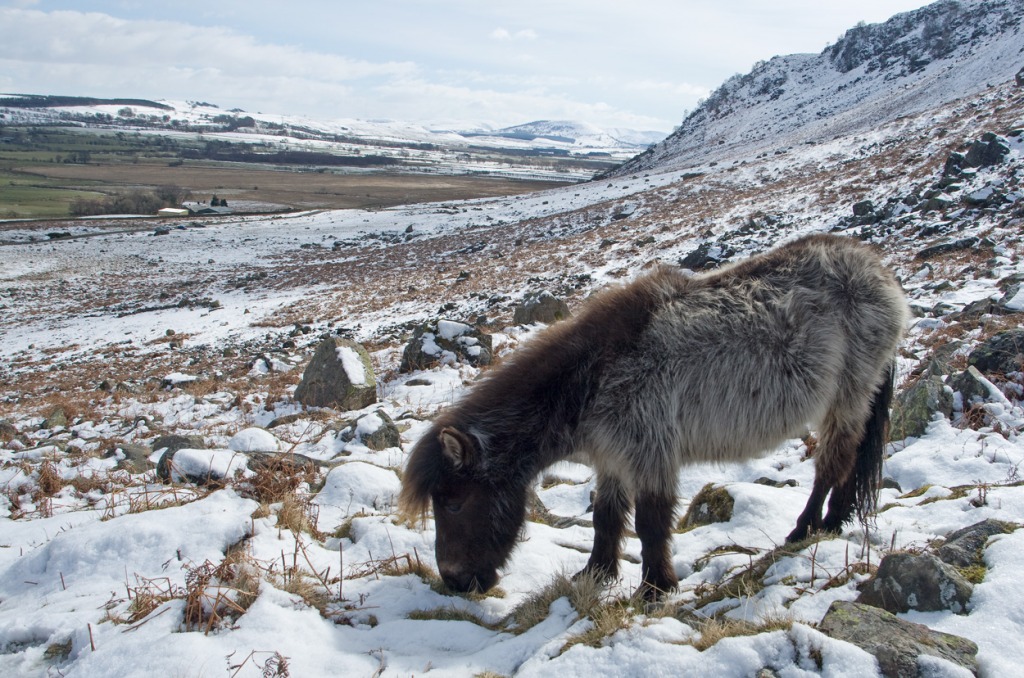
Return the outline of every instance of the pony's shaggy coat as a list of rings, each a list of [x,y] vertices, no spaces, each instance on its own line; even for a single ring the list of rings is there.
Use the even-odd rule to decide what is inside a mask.
[[[863,518],[874,506],[892,386],[892,360],[906,323],[907,309],[901,287],[870,247],[845,238],[817,234],[708,274],[691,276],[662,266],[630,284],[598,294],[573,319],[552,326],[487,375],[459,403],[442,413],[415,447],[406,468],[400,500],[405,512],[423,515],[432,501],[437,530],[436,555],[441,575],[451,588],[485,590],[494,584],[524,522],[527,490],[541,469],[567,457],[589,462],[597,471],[594,547],[586,569],[607,577],[617,576],[619,545],[631,506],[642,547],[643,586],[650,597],[678,582],[671,561],[670,540],[679,468],[689,462],[745,460],[817,426],[816,476],[809,500],[788,540],[799,540],[815,529],[837,530],[856,512]],[[825,497],[831,491],[827,516],[821,517]]]

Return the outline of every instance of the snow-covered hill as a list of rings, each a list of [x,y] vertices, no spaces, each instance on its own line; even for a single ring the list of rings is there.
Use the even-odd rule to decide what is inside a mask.
[[[473,147],[514,151],[560,152],[567,156],[585,156],[597,152],[622,161],[665,137],[662,133],[627,129],[603,130],[587,123],[567,121],[538,121],[519,126],[501,129],[465,122],[450,124],[421,124],[390,120],[326,119],[247,112],[239,109],[224,110],[208,102],[121,100],[114,101],[88,100],[76,103],[72,97],[31,97],[0,94],[0,110],[7,125],[72,124],[167,132],[204,132],[227,140],[285,142],[289,139],[320,143],[322,147],[353,145],[403,147],[434,146],[452,151]],[[12,98],[17,105],[4,106],[4,98]],[[35,106],[25,106],[35,100]]]
[[[817,55],[780,56],[759,64],[751,72],[730,78],[688,116],[674,133],[650,150],[613,172],[615,176],[640,171],[664,171],[746,159],[763,152],[781,152],[800,144],[820,143],[841,136],[868,132],[884,124],[939,107],[1013,77],[1024,64],[1024,0],[944,0],[918,10],[898,15],[883,24],[858,26],[849,30],[838,42]]]

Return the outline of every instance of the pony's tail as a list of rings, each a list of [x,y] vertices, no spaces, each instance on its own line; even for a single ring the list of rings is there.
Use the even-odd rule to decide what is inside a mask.
[[[862,522],[866,522],[867,518],[876,508],[878,491],[881,483],[885,446],[887,442],[891,402],[893,397],[895,373],[895,362],[891,360],[886,369],[885,375],[874,396],[862,439],[857,450],[855,472],[855,502],[857,517]]]

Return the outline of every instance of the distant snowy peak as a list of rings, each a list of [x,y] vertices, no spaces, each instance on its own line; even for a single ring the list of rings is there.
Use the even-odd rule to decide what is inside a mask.
[[[905,115],[928,110],[1013,78],[1024,62],[1024,0],[942,0],[924,8],[895,16],[882,24],[856,26],[820,54],[776,57],[756,65],[749,74],[732,76],[690,114],[670,137],[611,173],[616,176],[639,171],[670,171],[718,161],[741,159],[757,153],[869,130]]]

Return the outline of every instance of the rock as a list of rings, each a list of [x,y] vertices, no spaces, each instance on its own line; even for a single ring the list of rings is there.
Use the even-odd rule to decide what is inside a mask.
[[[895,490],[899,493],[902,493],[902,488],[898,482],[894,479],[890,477],[886,476],[883,477],[880,485],[880,489],[891,489]]]
[[[0,419],[0,443],[8,443],[18,437],[18,431],[13,425],[6,421]]]
[[[705,242],[681,259],[679,263],[680,267],[696,271],[716,268],[735,254],[735,250],[727,246],[717,245],[709,242]]]
[[[834,601],[818,627],[820,631],[833,638],[854,644],[876,657],[882,675],[888,678],[917,678],[923,675],[918,663],[921,656],[935,657],[952,663],[977,675],[978,669],[976,659],[977,645],[970,640],[957,636],[934,631],[923,625],[903,620],[883,610],[866,605],[845,601]]]
[[[950,154],[945,163],[942,175],[945,178],[951,178],[959,176],[962,172],[966,159],[964,155],[960,153],[954,152]]]
[[[984,374],[1006,374],[1012,372],[1021,371],[1024,364],[1024,329],[1019,328],[1005,331],[995,335],[976,348],[968,357],[968,364],[975,367]]]
[[[1009,142],[1005,138],[987,131],[980,139],[972,143],[965,156],[965,165],[971,167],[985,167],[1001,163],[1003,159],[1010,151]]]
[[[423,325],[416,329],[409,343],[404,349],[399,371],[404,373],[425,369],[440,364],[453,364],[457,362],[465,362],[475,366],[482,366],[491,364],[493,347],[492,336],[468,324],[447,320],[440,320],[434,325]]]
[[[150,444],[154,453],[163,449],[164,451],[157,464],[157,474],[162,480],[169,481],[171,477],[170,460],[179,449],[206,449],[206,442],[199,436],[165,435],[157,438]]]
[[[945,535],[947,540],[936,552],[937,557],[944,562],[955,567],[964,568],[983,563],[983,552],[988,538],[994,535],[1011,533],[1018,527],[1011,523],[993,519],[988,519]]]
[[[963,409],[967,410],[973,403],[986,401],[990,396],[989,383],[973,365],[966,370],[952,377],[948,382],[953,391],[961,393]]]
[[[280,451],[281,445],[279,440],[265,429],[255,427],[251,427],[242,430],[233,436],[228,443],[228,448],[238,452],[257,452],[276,453]]]
[[[732,516],[734,505],[734,500],[724,486],[716,486],[712,483],[707,483],[693,498],[686,513],[680,521],[678,526],[680,530],[688,530],[699,526],[730,521]]]
[[[948,417],[953,414],[953,397],[939,376],[924,376],[908,389],[898,394],[893,405],[890,429],[890,438],[895,441],[910,437],[918,437],[923,435],[934,414],[941,413]]]
[[[344,442],[357,441],[372,450],[379,451],[390,448],[402,448],[399,430],[387,413],[382,410],[378,410],[372,413],[361,416],[347,429],[341,432],[338,437]]]
[[[513,323],[518,325],[523,324],[541,323],[550,324],[567,318],[571,315],[568,306],[564,300],[557,298],[548,291],[528,294],[520,304],[516,306],[514,310]]]
[[[874,203],[870,200],[865,200],[855,203],[852,208],[854,216],[859,217],[864,217],[872,215],[874,212]]]
[[[43,421],[40,426],[41,429],[50,429],[63,428],[67,427],[69,422],[65,410],[61,407],[56,407],[51,411]]]
[[[1024,87],[1024,66],[1015,74],[1015,79],[1016,85],[1020,87]]]
[[[975,248],[980,242],[979,238],[971,236],[953,241],[945,242],[930,246],[918,252],[915,258],[919,260],[925,260],[940,255],[963,250]]]
[[[863,584],[857,602],[881,608],[893,613],[902,613],[910,610],[927,611],[949,610],[957,614],[966,614],[973,587],[958,571],[932,554],[896,553],[883,557],[875,576]]]
[[[124,456],[118,462],[114,469],[127,471],[131,474],[138,474],[143,473],[155,467],[149,458],[152,452],[148,446],[137,443],[121,443],[110,449],[107,456]]]
[[[212,485],[217,486],[245,471],[249,463],[248,457],[244,453],[221,449],[201,449],[183,448],[171,453],[166,453],[161,459],[162,464],[166,458],[165,467],[168,473],[168,480],[175,482],[190,482],[200,486]]]
[[[327,337],[320,343],[304,373],[303,377],[295,392],[295,399],[306,406],[331,407],[343,410],[358,410],[377,402],[376,381],[369,355],[364,347],[352,341],[337,337]]]
[[[952,363],[956,354],[963,346],[962,342],[956,341],[949,341],[933,349],[931,353],[919,368],[915,369],[916,374],[928,377],[937,376],[943,377],[950,374]]]
[[[777,488],[786,487],[796,487],[798,484],[796,480],[792,479],[788,479],[784,481],[779,481],[773,480],[767,477],[760,477],[753,482],[753,483]]]
[[[264,469],[276,472],[284,475],[315,474],[321,462],[304,455],[290,452],[280,453],[250,452],[246,454],[249,468],[254,471]]]

